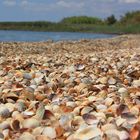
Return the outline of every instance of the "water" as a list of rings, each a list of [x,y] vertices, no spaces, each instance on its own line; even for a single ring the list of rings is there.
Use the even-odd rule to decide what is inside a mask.
[[[107,34],[101,34],[87,33],[83,33],[67,32],[45,32],[29,31],[8,31],[0,30],[0,41],[21,41],[32,42],[43,41],[52,40],[56,41],[63,40],[70,40],[87,39],[93,39],[108,38],[112,37],[115,35]]]

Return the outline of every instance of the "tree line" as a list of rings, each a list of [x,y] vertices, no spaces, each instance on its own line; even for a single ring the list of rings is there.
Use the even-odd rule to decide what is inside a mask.
[[[45,31],[63,31],[82,32],[88,32],[107,33],[140,33],[140,11],[131,11],[133,12],[128,12],[122,16],[118,19],[114,16],[116,15],[111,15],[108,17],[104,19],[101,19],[97,17],[79,16],[67,17],[58,22],[43,21],[21,22],[0,22],[0,29],[3,30],[26,30]]]

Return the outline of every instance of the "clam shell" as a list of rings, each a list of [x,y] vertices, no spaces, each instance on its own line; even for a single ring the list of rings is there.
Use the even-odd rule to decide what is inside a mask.
[[[91,126],[81,129],[77,130],[77,132],[75,132],[74,137],[74,139],[81,140],[91,139],[95,138],[99,136],[101,136],[101,130],[97,128],[95,128]]]
[[[42,133],[44,135],[52,139],[55,139],[57,136],[55,129],[51,127],[45,127]]]
[[[8,108],[6,106],[2,105],[0,105],[0,115],[2,118],[6,118],[10,116],[10,112]]]
[[[35,140],[34,136],[28,132],[24,132],[19,138],[19,140]]]
[[[37,119],[33,118],[28,118],[30,119],[26,119],[24,120],[22,126],[23,124],[23,128],[35,128],[41,125],[40,124],[40,123]]]

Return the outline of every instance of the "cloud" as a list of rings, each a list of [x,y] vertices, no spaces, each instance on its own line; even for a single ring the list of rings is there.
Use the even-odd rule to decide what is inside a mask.
[[[5,6],[11,6],[9,7],[14,6],[16,5],[16,1],[14,0],[4,0],[3,3]]]
[[[29,2],[26,0],[22,0],[24,1],[21,1],[20,5],[23,6],[27,6]]]
[[[47,20],[56,21],[60,20],[65,17],[70,16],[77,16],[81,15],[90,16],[94,16],[102,18],[105,18],[113,14],[118,18],[125,13],[129,11],[138,10],[139,10],[140,4],[140,0],[0,0],[1,1],[0,3],[3,4],[5,4],[1,7],[7,11],[9,10],[12,14],[13,11],[15,11],[14,16],[12,16],[16,18],[16,14],[20,15],[20,17],[24,17],[30,20],[34,19],[35,20]],[[11,7],[15,7],[11,9],[10,7],[8,10],[8,6]],[[8,17],[10,15],[6,14],[4,14]]]
[[[140,0],[118,0],[121,2],[126,3],[131,3],[129,4],[134,3],[140,3]]]

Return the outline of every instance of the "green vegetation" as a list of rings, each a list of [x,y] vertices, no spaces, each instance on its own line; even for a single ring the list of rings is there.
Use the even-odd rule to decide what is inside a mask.
[[[63,19],[59,22],[55,23],[55,22],[42,21],[26,22],[0,22],[0,29],[3,30],[23,30],[42,31],[60,31],[79,32],[85,32],[104,33],[114,33],[118,34],[131,33],[140,33],[140,11],[132,11],[134,12],[129,12],[127,13],[118,20],[116,18],[114,15],[112,15],[103,20],[99,18],[95,17],[80,16],[76,17],[77,16],[72,17],[68,17]]]

